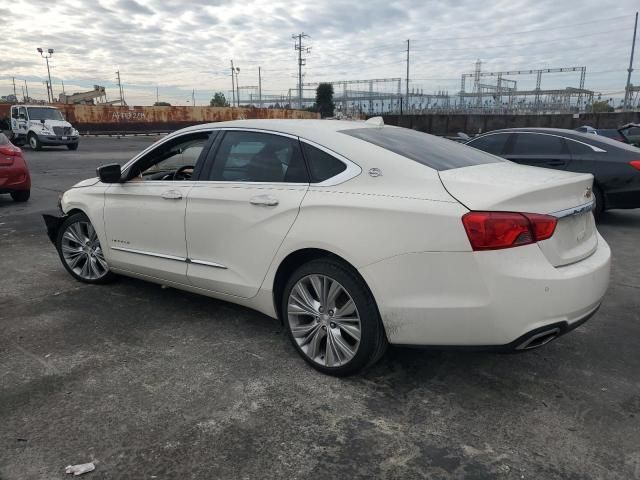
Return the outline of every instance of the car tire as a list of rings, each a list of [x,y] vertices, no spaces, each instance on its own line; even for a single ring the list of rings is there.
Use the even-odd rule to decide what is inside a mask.
[[[88,217],[83,213],[77,213],[68,217],[60,226],[56,241],[56,245],[61,261],[68,272],[77,280],[85,283],[96,284],[103,284],[114,280],[116,276],[109,268],[104,258],[98,237]]]
[[[593,211],[594,217],[596,221],[600,220],[605,209],[604,198],[602,192],[599,187],[594,185],[593,190],[594,199],[595,203]]]
[[[21,191],[15,191],[10,193],[10,194],[12,198],[15,202],[26,202],[30,197],[30,190],[23,190]]]
[[[67,148],[70,150],[74,151],[78,149],[78,143],[70,143],[72,144],[67,144]]]
[[[29,144],[32,149],[38,151],[42,149],[42,145],[36,134],[30,133],[27,138]]]
[[[285,286],[281,306],[283,320],[293,345],[306,362],[316,369],[326,374],[337,376],[347,376],[369,367],[378,361],[384,354],[388,345],[384,328],[374,298],[364,282],[352,268],[340,261],[329,258],[311,260],[297,269],[288,280]],[[324,297],[326,305],[322,305],[321,297]]]

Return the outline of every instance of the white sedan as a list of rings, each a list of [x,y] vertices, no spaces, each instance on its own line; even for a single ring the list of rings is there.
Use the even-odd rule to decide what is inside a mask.
[[[61,197],[61,217],[45,216],[48,232],[67,271],[79,281],[104,284],[119,273],[248,306],[285,323],[297,352],[312,366],[325,373],[344,376],[372,364],[382,356],[387,344],[513,350],[524,350],[540,346],[586,321],[598,308],[609,283],[610,249],[596,229],[593,217],[592,176],[518,165],[469,147],[412,130],[383,125],[379,118],[364,122],[305,120],[246,120],[193,126],[166,136],[124,165],[111,164],[98,168],[98,177],[78,183]]]

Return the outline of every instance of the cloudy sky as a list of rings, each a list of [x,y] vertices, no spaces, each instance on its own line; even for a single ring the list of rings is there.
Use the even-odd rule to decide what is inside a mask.
[[[622,95],[625,84],[633,31],[633,14],[640,6],[637,0],[504,0],[493,1],[365,0],[348,2],[343,0],[299,0],[290,3],[273,0],[55,0],[13,0],[0,5],[3,37],[0,59],[0,96],[13,92],[12,80],[15,76],[19,96],[25,79],[32,97],[45,98],[46,66],[35,49],[39,47],[55,49],[51,62],[54,92],[57,96],[64,81],[67,92],[86,90],[96,84],[106,86],[110,99],[116,98],[115,71],[120,69],[128,104],[153,104],[158,86],[160,100],[187,105],[195,88],[197,104],[207,103],[215,90],[230,96],[231,82],[229,61],[240,67],[240,86],[258,85],[258,66],[262,66],[264,94],[285,94],[296,85],[297,65],[292,33],[304,32],[310,36],[304,82],[396,77],[405,78],[406,38],[411,40],[411,87],[430,92],[442,89],[454,92],[460,89],[460,74],[473,71],[475,59],[481,59],[483,71],[587,66],[586,87],[603,93],[606,97]],[[543,88],[562,88],[579,84],[577,73],[543,77]],[[535,87],[535,77],[517,77],[519,88]],[[640,52],[638,47],[634,84],[640,84]]]

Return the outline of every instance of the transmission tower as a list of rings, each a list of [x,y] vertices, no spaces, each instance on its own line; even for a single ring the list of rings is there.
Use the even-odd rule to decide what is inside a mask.
[[[306,63],[306,58],[303,57],[303,53],[310,53],[311,47],[304,45],[303,40],[310,37],[303,32],[302,33],[292,35],[292,37],[295,41],[294,49],[298,51],[298,100],[299,108],[302,109],[303,97],[302,72],[302,68]]]

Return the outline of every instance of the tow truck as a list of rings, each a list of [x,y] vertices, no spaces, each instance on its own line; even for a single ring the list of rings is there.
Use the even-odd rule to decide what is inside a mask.
[[[64,118],[61,112],[55,107],[39,105],[13,105],[11,109],[9,138],[15,145],[23,145],[27,143],[33,150],[41,150],[43,146],[55,146],[66,145],[69,150],[77,150],[79,141],[79,132],[68,122]]]

